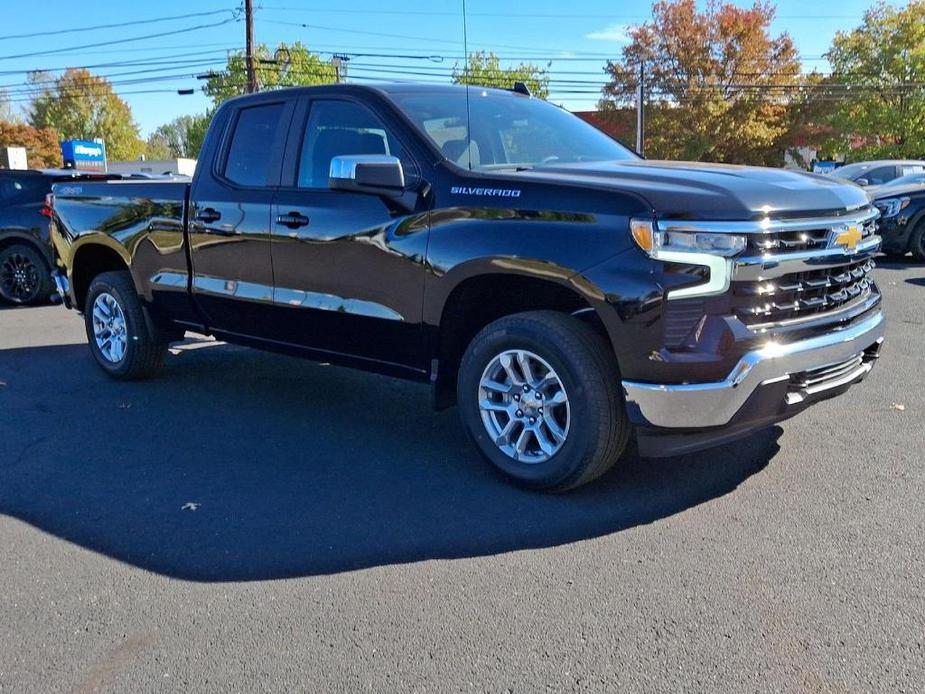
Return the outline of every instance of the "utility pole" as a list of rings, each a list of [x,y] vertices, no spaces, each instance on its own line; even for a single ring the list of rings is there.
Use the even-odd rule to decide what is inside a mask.
[[[637,89],[637,99],[636,138],[636,150],[638,154],[643,155],[644,151],[644,126],[645,122],[644,115],[644,101],[645,97],[644,82],[644,61],[640,60],[639,73]]]
[[[252,0],[244,0],[246,29],[246,51],[247,93],[256,93],[258,89],[255,66],[255,56],[253,12],[253,4]]]
[[[345,54],[332,54],[331,64],[334,66],[336,82],[339,83],[345,82],[347,78],[347,73],[348,63],[350,59],[350,56]]]

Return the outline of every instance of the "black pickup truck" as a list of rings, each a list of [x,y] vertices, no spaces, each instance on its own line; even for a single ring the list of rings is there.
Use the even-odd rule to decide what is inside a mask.
[[[190,330],[238,343],[431,383],[435,407],[459,406],[463,424],[482,455],[510,477],[532,488],[563,490],[588,482],[614,465],[633,436],[642,455],[672,455],[729,441],[794,415],[811,403],[843,392],[870,372],[884,338],[880,294],[870,275],[879,241],[875,209],[860,188],[828,177],[769,169],[644,160],[576,117],[521,92],[462,87],[400,84],[380,86],[341,85],[276,91],[233,99],[217,110],[192,185],[166,182],[63,183],[54,188],[52,227],[59,287],[68,306],[84,313],[91,352],[113,378],[148,377],[162,362],[168,344]]]

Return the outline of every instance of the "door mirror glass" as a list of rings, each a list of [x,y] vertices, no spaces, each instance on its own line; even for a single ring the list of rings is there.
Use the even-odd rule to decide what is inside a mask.
[[[404,171],[400,160],[396,156],[369,154],[367,155],[344,155],[336,156],[331,159],[329,178],[329,187],[333,190],[347,191],[380,195],[401,195],[405,187]]]

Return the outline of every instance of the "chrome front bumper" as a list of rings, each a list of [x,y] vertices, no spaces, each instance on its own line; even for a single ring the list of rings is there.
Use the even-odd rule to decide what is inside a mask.
[[[670,385],[630,381],[622,381],[628,406],[635,406],[651,426],[667,428],[697,428],[727,425],[759,386],[790,379],[791,375],[803,372],[821,370],[825,367],[846,364],[846,368],[834,370],[834,377],[820,380],[812,385],[796,386],[787,395],[786,405],[796,404],[810,396],[860,380],[872,369],[872,360],[859,359],[855,365],[849,362],[882,344],[884,332],[883,313],[879,312],[855,325],[816,337],[784,344],[772,342],[757,350],[746,353],[723,381],[718,382]]]

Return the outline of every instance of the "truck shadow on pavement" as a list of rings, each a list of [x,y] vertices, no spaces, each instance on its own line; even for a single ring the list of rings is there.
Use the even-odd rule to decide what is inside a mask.
[[[669,516],[723,495],[766,466],[778,450],[779,427],[700,455],[651,461],[632,455],[606,478],[567,495],[553,496],[530,493],[505,484],[476,454],[459,427],[456,410],[436,414],[430,411],[427,387],[214,343],[192,343],[169,361],[157,379],[141,384],[108,381],[92,362],[84,344],[0,351],[0,443],[0,512],[83,547],[149,571],[191,581],[261,580],[316,575],[421,560],[472,557],[557,545],[606,535]]]

